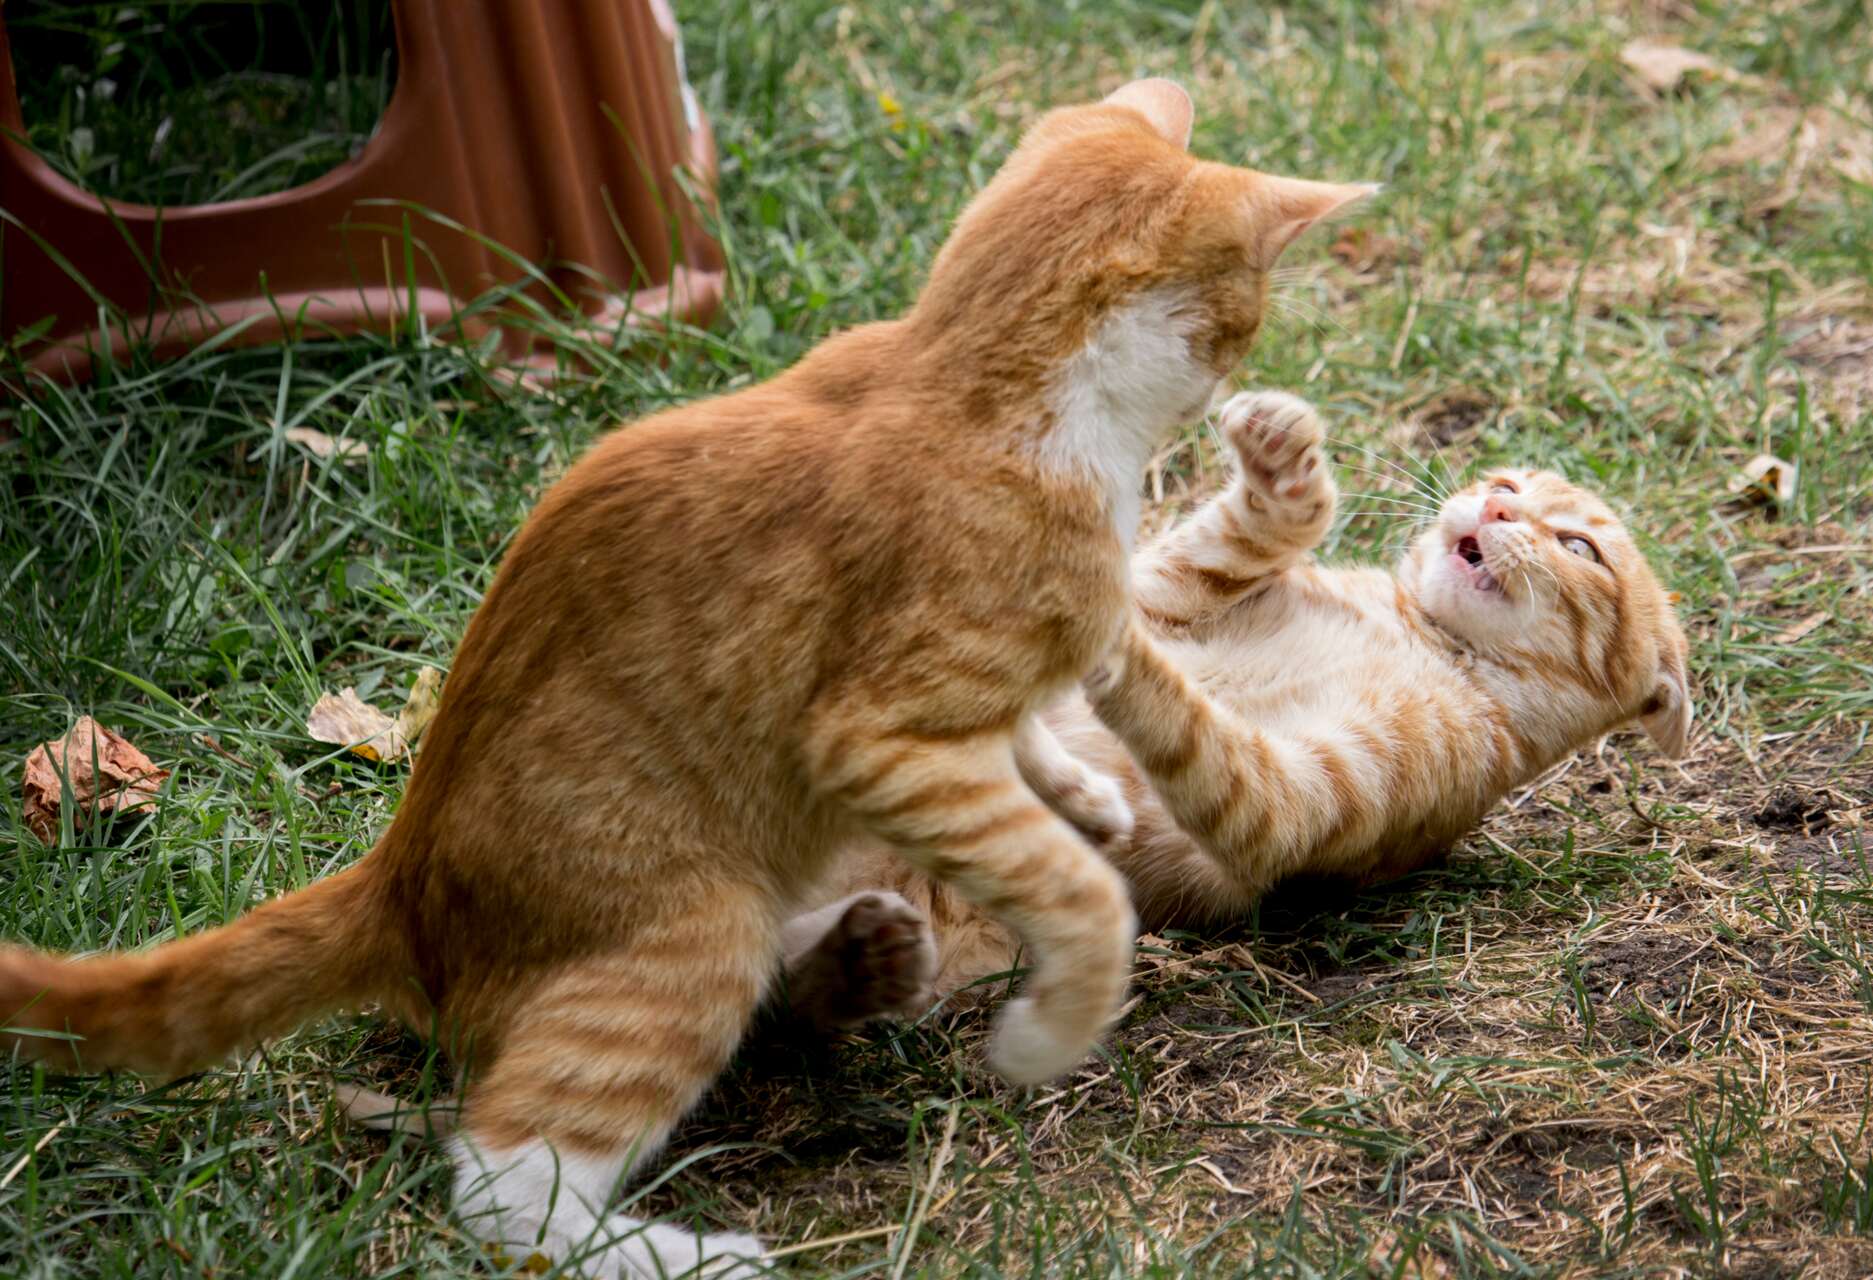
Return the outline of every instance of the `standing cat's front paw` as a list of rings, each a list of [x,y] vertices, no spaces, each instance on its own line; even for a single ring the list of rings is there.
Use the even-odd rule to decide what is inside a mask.
[[[1325,433],[1321,418],[1309,403],[1286,392],[1264,390],[1238,393],[1225,404],[1219,420],[1219,429],[1237,455],[1241,479],[1250,493],[1267,502],[1288,508],[1331,501],[1331,483],[1323,448]]]
[[[1056,812],[1078,831],[1093,847],[1103,853],[1121,846],[1129,840],[1135,825],[1135,816],[1117,779],[1088,768],[1051,799]]]

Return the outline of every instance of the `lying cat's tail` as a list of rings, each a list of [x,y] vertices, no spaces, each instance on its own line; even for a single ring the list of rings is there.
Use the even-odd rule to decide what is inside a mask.
[[[324,1012],[377,998],[409,968],[400,962],[403,933],[383,902],[370,860],[268,903],[231,924],[142,952],[70,958],[19,948],[0,948],[0,1053],[11,1047],[70,1071],[126,1068],[166,1077],[201,1068]]]

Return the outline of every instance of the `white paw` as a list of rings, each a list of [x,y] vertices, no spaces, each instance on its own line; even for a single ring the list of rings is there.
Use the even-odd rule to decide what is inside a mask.
[[[1263,390],[1238,393],[1225,405],[1219,420],[1219,430],[1236,452],[1242,481],[1265,498],[1286,504],[1300,502],[1329,481],[1324,452],[1325,427],[1311,404],[1287,392]]]
[[[1011,1001],[998,1016],[989,1054],[990,1065],[1001,1076],[1018,1086],[1039,1084],[1059,1076],[1080,1062],[1092,1045],[1092,1038],[1067,1040],[1045,1025],[1033,1000],[1024,996]]]
[[[1060,813],[1094,847],[1103,851],[1123,846],[1129,840],[1135,825],[1135,817],[1119,782],[1111,776],[1086,768],[1070,790],[1061,795]]]
[[[1123,674],[1125,663],[1124,655],[1116,647],[1081,677],[1082,688],[1089,698],[1098,698],[1108,693],[1117,686]]]
[[[765,1252],[759,1240],[741,1233],[722,1233],[699,1235],[669,1224],[655,1223],[636,1228],[631,1219],[619,1218],[619,1222],[633,1225],[631,1234],[580,1260],[579,1270],[594,1277],[620,1276],[624,1280],[678,1280],[684,1276],[701,1280],[743,1280],[772,1274],[762,1260]]]

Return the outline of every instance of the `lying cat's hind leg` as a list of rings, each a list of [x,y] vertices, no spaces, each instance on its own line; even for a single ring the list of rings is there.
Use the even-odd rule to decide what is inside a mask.
[[[695,1274],[722,1280],[763,1275],[760,1243],[748,1235],[704,1233],[629,1217],[608,1207],[622,1179],[659,1151],[671,1130],[728,1062],[768,984],[778,940],[752,896],[741,909],[719,888],[688,917],[656,922],[627,949],[563,964],[541,980],[515,1016],[489,1069],[468,1087],[461,1126],[448,1144],[456,1167],[455,1212],[467,1230],[486,1246],[519,1262],[536,1253],[572,1274],[646,1280]]]
[[[881,1017],[918,1015],[931,1004],[938,955],[926,917],[898,893],[880,890],[856,893],[789,921],[783,928],[788,1003],[794,1012],[823,1029],[850,1027]]]

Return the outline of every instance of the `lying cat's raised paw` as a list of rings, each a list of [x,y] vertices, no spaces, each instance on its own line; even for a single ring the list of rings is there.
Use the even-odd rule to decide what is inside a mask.
[[[1225,404],[1219,420],[1220,431],[1236,453],[1243,482],[1262,498],[1285,505],[1303,502],[1329,482],[1323,447],[1325,436],[1323,423],[1311,404],[1286,392],[1264,390],[1238,393]]]

